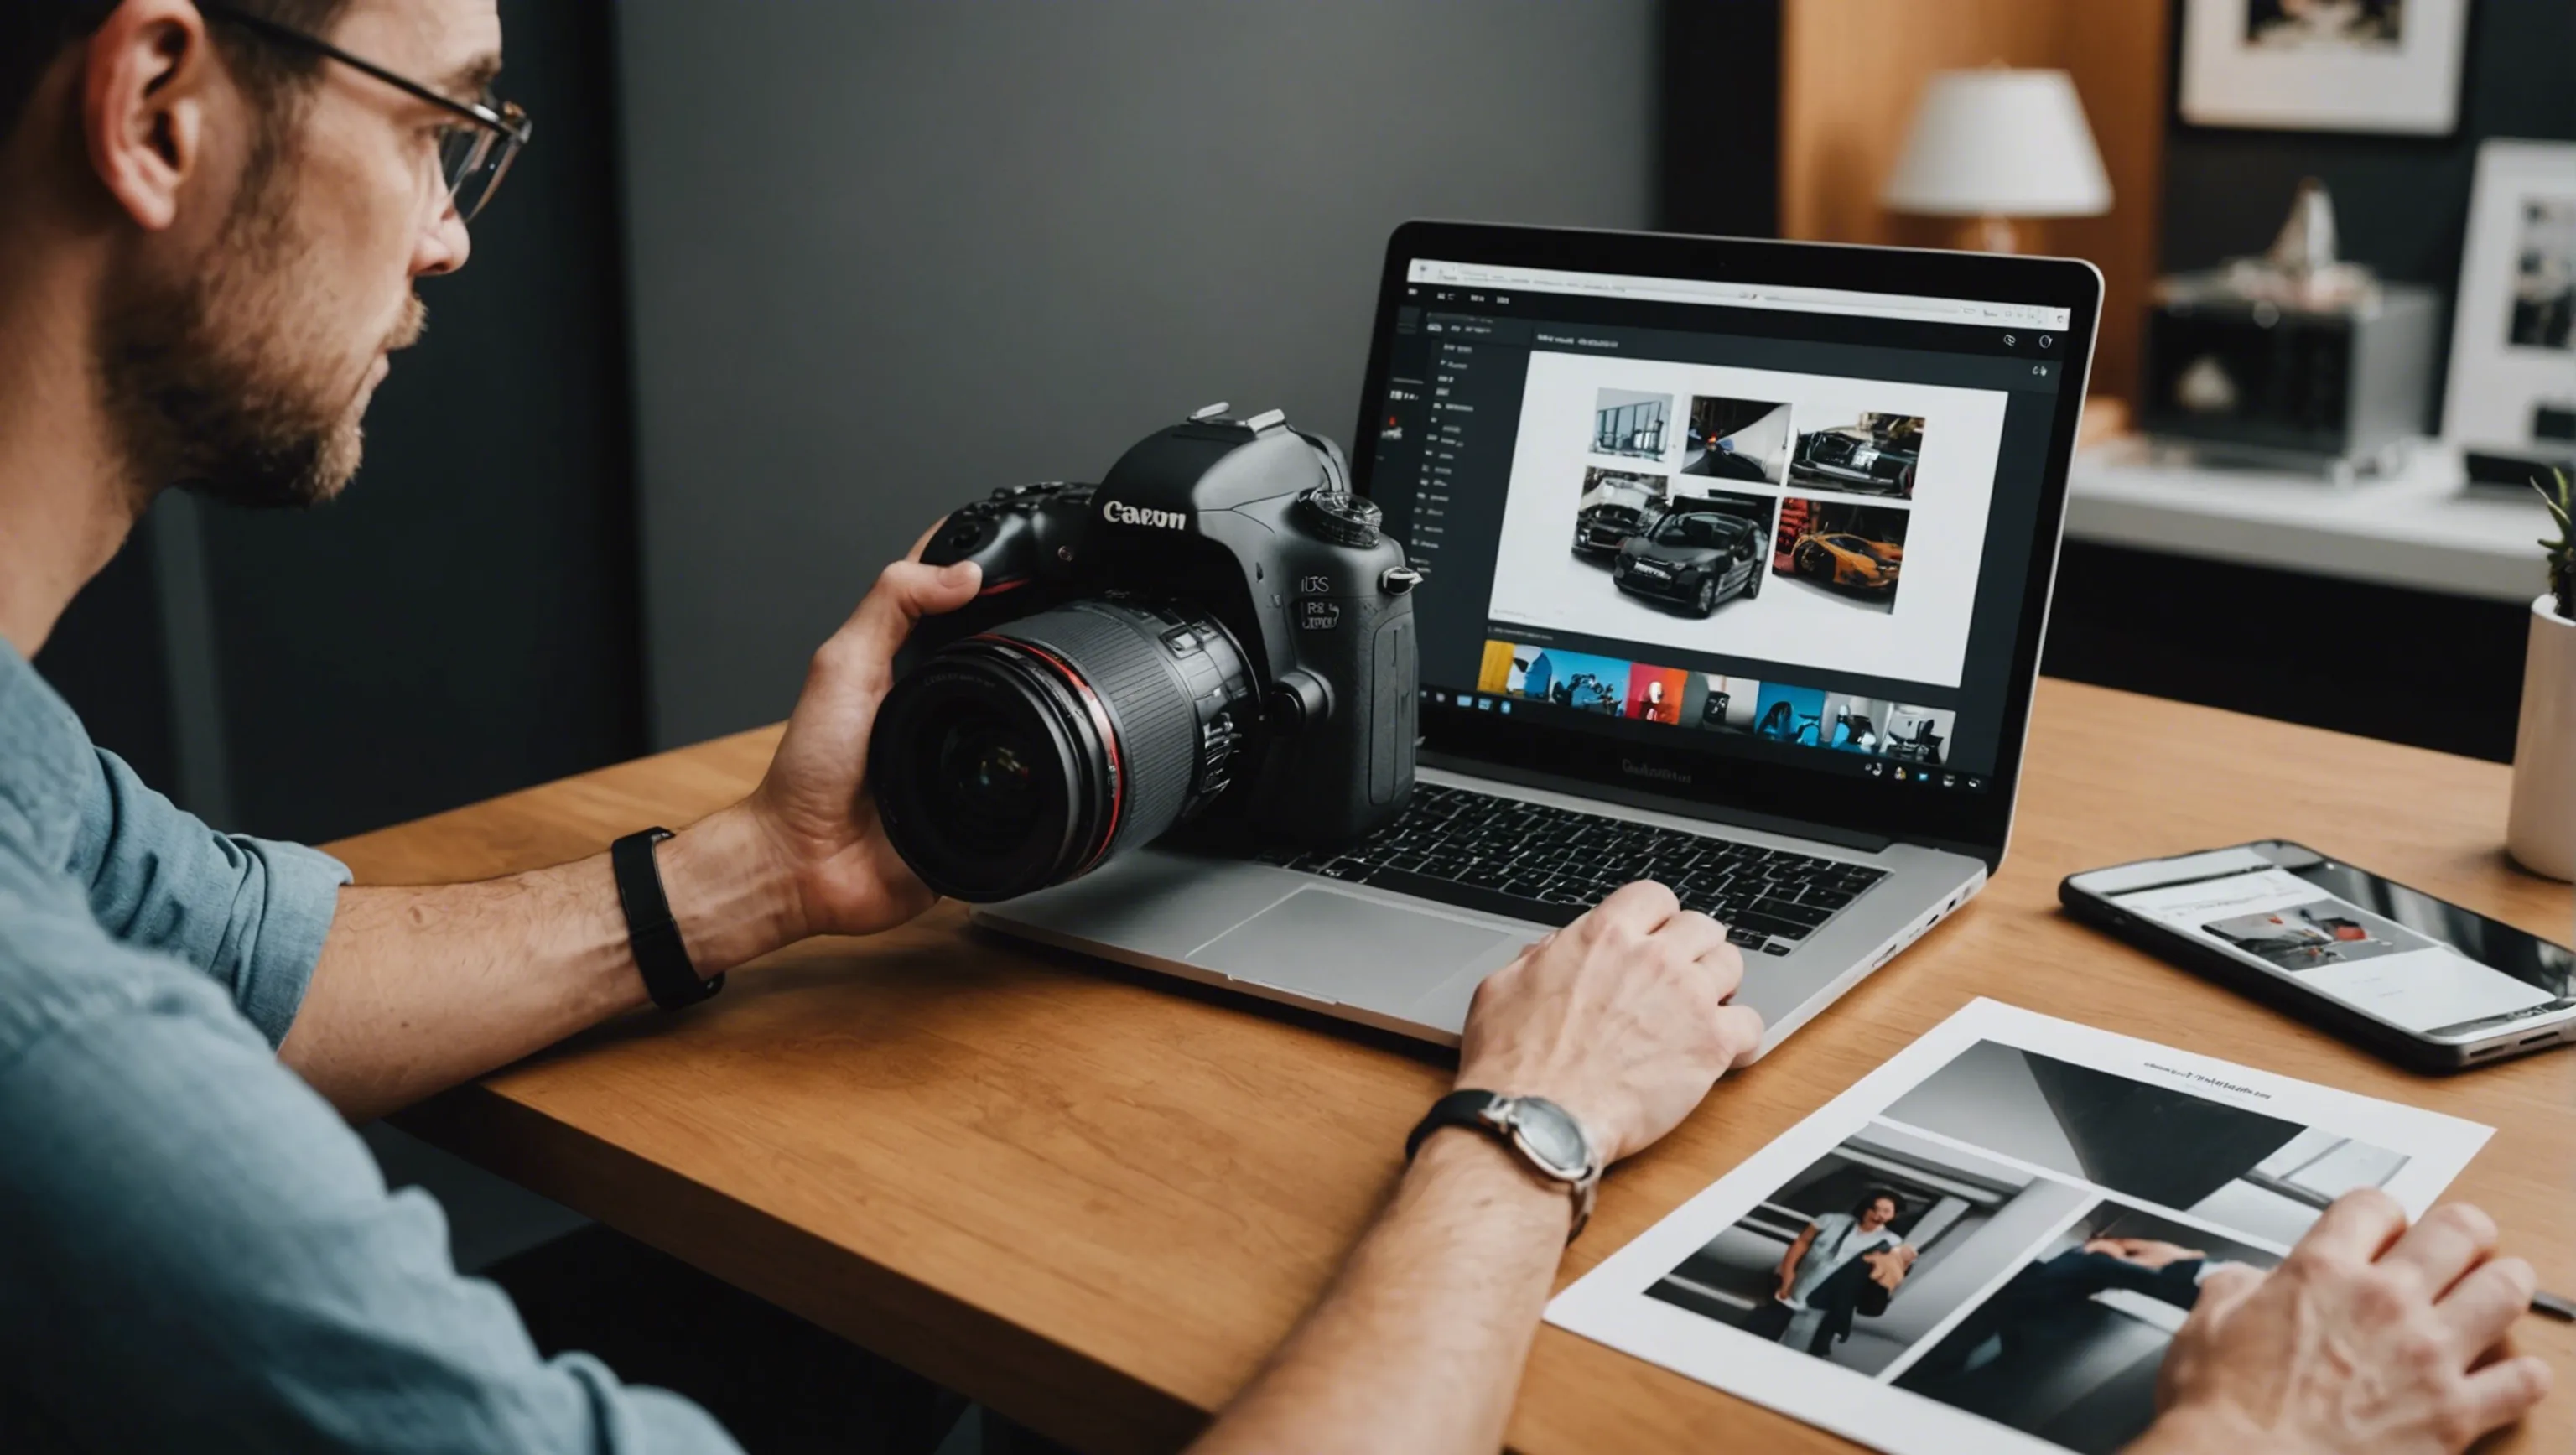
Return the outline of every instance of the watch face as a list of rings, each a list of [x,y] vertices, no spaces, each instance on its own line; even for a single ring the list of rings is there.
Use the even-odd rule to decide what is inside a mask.
[[[1577,1123],[1562,1108],[1539,1098],[1522,1098],[1515,1103],[1514,1129],[1530,1152],[1549,1166],[1571,1177],[1580,1175],[1590,1163],[1590,1149]]]

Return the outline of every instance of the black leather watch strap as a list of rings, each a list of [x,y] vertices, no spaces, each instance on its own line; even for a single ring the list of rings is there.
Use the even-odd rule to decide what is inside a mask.
[[[654,827],[617,839],[611,846],[612,869],[639,972],[654,1003],[668,1012],[700,1003],[720,991],[725,979],[723,973],[701,980],[671,912],[661,880],[655,850],[660,841],[674,837],[667,828]]]
[[[1496,1131],[1482,1116],[1500,1097],[1489,1091],[1469,1089],[1452,1092],[1436,1101],[1407,1137],[1406,1160],[1410,1163],[1423,1142],[1434,1132],[1450,1126],[1462,1126],[1479,1130],[1488,1135],[1495,1135]]]

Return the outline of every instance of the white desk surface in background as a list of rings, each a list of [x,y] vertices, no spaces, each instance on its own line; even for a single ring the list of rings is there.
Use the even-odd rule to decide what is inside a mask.
[[[2069,539],[2526,605],[2547,586],[2539,541],[2552,532],[2541,503],[2461,495],[2463,474],[2456,454],[2433,442],[2420,442],[2404,468],[2388,477],[2340,487],[2311,476],[2252,469],[2221,469],[2159,461],[2137,437],[2123,437],[2080,451],[2072,466],[2066,532]]]

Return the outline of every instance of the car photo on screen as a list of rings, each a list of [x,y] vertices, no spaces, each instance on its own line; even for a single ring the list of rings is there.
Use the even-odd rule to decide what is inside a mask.
[[[1730,600],[1758,598],[1762,589],[1765,561],[1769,558],[1774,501],[1768,497],[1723,491],[1694,496],[1676,494],[1653,525],[1626,541],[1611,562],[1612,583],[1621,591],[1705,619]]]
[[[1798,586],[1861,609],[1892,611],[1900,587],[1909,513],[1904,509],[1792,496],[1783,503],[1773,547],[1773,572],[1793,580]]]
[[[1788,404],[1710,396],[1693,397],[1681,470],[1682,474],[1777,486],[1784,482],[1791,443],[1791,412]]]
[[[1615,556],[1628,540],[1650,526],[1663,513],[1667,495],[1667,477],[1595,467],[1586,469],[1577,509],[1571,549],[1578,555],[1605,557]]]
[[[1919,416],[1885,413],[1857,413],[1807,409],[1798,414],[1799,429],[1786,473],[1790,485],[1911,500],[1921,453],[1925,421]]]

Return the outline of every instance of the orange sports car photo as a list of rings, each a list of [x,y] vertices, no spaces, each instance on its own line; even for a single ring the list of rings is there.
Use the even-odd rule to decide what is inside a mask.
[[[1803,536],[1793,547],[1791,565],[1797,575],[1842,588],[1874,595],[1892,595],[1897,587],[1903,555],[1902,545],[1870,541],[1851,533],[1829,533]]]

